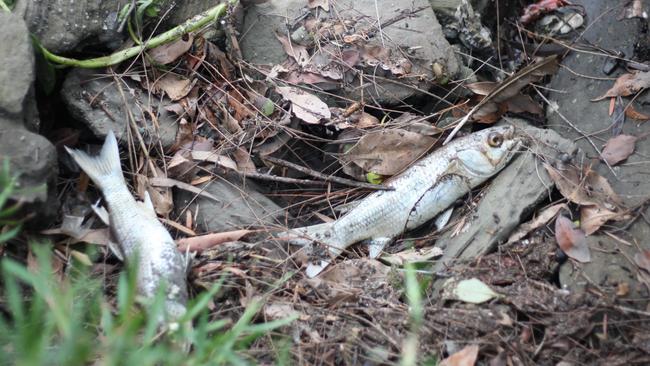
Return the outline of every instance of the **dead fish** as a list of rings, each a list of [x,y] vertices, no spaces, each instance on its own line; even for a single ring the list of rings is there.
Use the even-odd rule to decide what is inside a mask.
[[[369,255],[373,258],[378,256],[386,246],[405,231],[418,227],[442,212],[459,198],[465,195],[473,188],[481,184],[501,170],[511,159],[522,143],[522,138],[516,134],[513,126],[490,128],[456,139],[432,153],[386,183],[393,191],[378,191],[361,200],[359,204],[343,216],[333,222],[294,229],[278,234],[279,238],[288,240],[291,244],[311,246],[313,257],[320,257],[308,264],[306,271],[308,277],[316,276],[336,257],[352,244],[363,240],[369,247]]]
[[[116,255],[127,261],[137,261],[137,293],[147,299],[152,299],[164,284],[166,293],[165,305],[166,315],[173,321],[185,314],[188,297],[186,278],[186,261],[179,251],[170,234],[157,218],[153,205],[147,195],[144,202],[137,202],[128,189],[121,168],[118,144],[112,131],[109,131],[99,156],[91,156],[82,151],[65,148],[68,152],[101,191],[108,206],[110,231],[117,242]]]

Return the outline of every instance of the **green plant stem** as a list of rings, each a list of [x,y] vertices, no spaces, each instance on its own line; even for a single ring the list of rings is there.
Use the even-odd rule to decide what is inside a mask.
[[[227,3],[222,3],[188,20],[184,23],[161,34],[140,45],[116,52],[110,55],[86,60],[81,60],[59,56],[50,52],[39,44],[40,49],[47,60],[61,65],[85,68],[99,68],[114,65],[133,57],[146,50],[157,47],[175,40],[183,35],[196,30],[214,21],[225,14]]]

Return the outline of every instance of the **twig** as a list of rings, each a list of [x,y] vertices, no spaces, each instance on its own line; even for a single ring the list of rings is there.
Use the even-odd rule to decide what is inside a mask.
[[[326,181],[327,182],[332,182],[355,187],[377,190],[394,190],[394,188],[383,185],[379,185],[356,181],[331,175],[327,175],[302,166],[280,159],[269,157],[264,157],[263,159],[279,165],[287,167]]]
[[[185,34],[199,29],[220,17],[226,13],[227,3],[222,3],[188,20],[184,23],[152,38],[144,44],[119,51],[110,55],[91,59],[83,60],[74,59],[60,56],[52,53],[40,45],[38,41],[34,39],[35,46],[40,49],[47,60],[61,65],[85,68],[99,68],[114,65],[135,56],[144,51],[173,41]]]

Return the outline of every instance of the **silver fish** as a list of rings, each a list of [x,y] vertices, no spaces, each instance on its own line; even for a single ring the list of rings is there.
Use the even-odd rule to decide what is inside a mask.
[[[377,257],[385,247],[403,232],[420,226],[440,213],[473,188],[481,184],[498,172],[508,163],[522,142],[522,138],[516,135],[514,126],[489,128],[457,139],[432,153],[386,183],[393,191],[380,191],[370,194],[346,214],[333,222],[293,229],[277,235],[287,239],[291,244],[311,246],[312,256],[321,257],[308,264],[306,271],[308,277],[315,277],[336,257],[352,244],[363,240],[369,247],[370,258]]]
[[[108,206],[110,228],[114,239],[118,241],[117,255],[127,261],[137,261],[137,293],[147,299],[152,299],[164,283],[166,291],[165,308],[167,316],[172,320],[178,319],[185,313],[188,296],[186,278],[186,262],[169,233],[157,218],[151,200],[146,197],[144,202],[137,202],[128,190],[121,168],[118,144],[112,131],[107,135],[100,154],[93,157],[79,150],[65,149],[101,191]]]

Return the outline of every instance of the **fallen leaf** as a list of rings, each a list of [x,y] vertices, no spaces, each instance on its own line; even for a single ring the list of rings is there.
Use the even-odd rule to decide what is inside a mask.
[[[235,161],[230,158],[226,156],[221,155],[214,151],[192,151],[191,156],[193,160],[200,161],[211,162],[221,166],[225,168],[237,171],[237,165]]]
[[[186,96],[191,91],[192,87],[192,83],[190,80],[177,75],[176,74],[168,73],[156,81],[154,87],[158,88],[164,91],[172,101],[178,100]]]
[[[617,79],[613,87],[607,91],[604,95],[591,100],[593,101],[599,101],[609,97],[626,96],[632,95],[650,86],[650,71],[648,72],[629,73],[621,76]]]
[[[196,195],[205,197],[217,202],[222,203],[217,197],[202,189],[190,184],[173,179],[164,177],[155,177],[148,180],[150,184],[155,187],[168,187],[166,188],[175,187],[187,191]]]
[[[521,23],[525,25],[537,19],[544,14],[553,11],[570,3],[565,0],[539,0],[532,4],[528,5],[524,8],[523,14],[519,19]]]
[[[253,173],[257,172],[256,167],[252,161],[250,155],[247,151],[240,147],[235,149],[232,153],[233,157],[237,164],[238,171],[245,173]]]
[[[254,230],[235,230],[230,232],[213,233],[189,238],[185,238],[177,240],[178,249],[182,252],[190,251],[191,252],[201,252],[209,249],[221,244],[238,240],[250,233]]]
[[[159,46],[147,51],[152,60],[159,64],[168,64],[174,61],[189,50],[192,46],[194,38],[192,34],[187,34],[175,41]]]
[[[477,278],[471,278],[473,279],[463,280],[453,284],[451,291],[455,299],[468,303],[479,304],[491,300],[500,296],[500,295],[495,292],[488,286]]]
[[[275,320],[282,319],[290,317],[295,317],[299,315],[299,312],[296,311],[291,304],[286,304],[272,303],[265,305],[263,311],[267,321],[270,320]]]
[[[547,164],[543,164],[546,170],[562,195],[570,201],[580,205],[595,205],[606,209],[613,210],[617,207],[622,205],[622,200],[613,190],[606,179],[590,169],[583,173],[577,168],[573,166],[569,166],[562,170],[559,170]]]
[[[379,125],[379,119],[376,117],[372,115],[362,111],[356,124],[357,129],[358,128],[365,128],[374,127],[378,125]]]
[[[328,11],[329,11],[329,0],[308,0],[308,7],[311,9],[315,8],[320,6],[323,10]]]
[[[478,357],[479,349],[479,345],[470,345],[455,353],[440,362],[437,366],[474,366]]]
[[[560,248],[565,254],[576,261],[584,263],[590,261],[590,251],[586,241],[585,233],[582,230],[574,228],[573,222],[564,216],[561,215],[557,217],[555,224],[555,237]]]
[[[635,106],[633,104],[629,104],[627,108],[625,110],[625,115],[628,117],[638,121],[646,121],[650,120],[650,115],[644,113],[636,110]]]
[[[495,82],[489,81],[486,81],[482,82],[478,82],[466,84],[465,87],[467,88],[474,93],[480,95],[485,96],[491,93],[499,84]]]
[[[310,57],[307,49],[303,46],[292,42],[286,37],[276,34],[276,38],[280,41],[283,47],[285,52],[297,62],[300,66],[305,67],[309,62]]]
[[[636,264],[641,268],[647,271],[648,272],[650,272],[650,250],[648,249],[641,249],[640,251],[635,254],[634,259]]]
[[[424,135],[400,129],[387,129],[379,131],[371,132],[363,136],[359,140],[348,152],[341,157],[346,162],[352,162],[367,172],[372,172],[382,175],[393,175],[403,170],[420,157],[434,144],[435,139]]]
[[[277,90],[284,98],[292,103],[292,110],[296,117],[308,123],[317,124],[322,118],[331,118],[331,113],[328,106],[316,96],[294,87],[278,87]]]
[[[504,102],[507,106],[507,110],[512,113],[522,113],[526,112],[537,115],[541,115],[544,113],[544,109],[528,95],[518,94],[510,98]]]
[[[586,235],[590,235],[597,231],[600,227],[608,221],[614,219],[619,218],[624,215],[619,213],[596,206],[582,206],[580,209],[580,228],[584,231]]]
[[[393,254],[383,254],[380,258],[381,260],[393,265],[402,266],[408,263],[414,263],[425,262],[429,261],[434,258],[442,256],[443,252],[440,248],[436,247],[428,247],[430,248],[417,249],[413,248],[400,252]]]
[[[509,244],[513,243],[523,238],[533,231],[545,225],[552,219],[556,216],[561,209],[568,209],[568,206],[563,203],[561,204],[556,204],[552,206],[546,208],[541,212],[532,220],[519,226],[519,228],[512,234],[510,236],[507,242]]]
[[[619,135],[609,139],[602,150],[601,159],[602,159],[612,166],[617,164],[622,161],[626,160],[629,156],[633,154],[637,137],[629,135]]]

